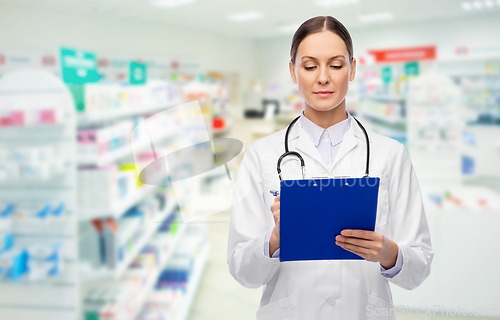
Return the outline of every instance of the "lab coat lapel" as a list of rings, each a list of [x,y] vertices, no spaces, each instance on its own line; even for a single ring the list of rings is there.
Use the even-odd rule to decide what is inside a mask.
[[[358,143],[358,140],[355,134],[355,129],[357,129],[357,125],[355,121],[351,117],[351,123],[350,127],[346,133],[345,133],[339,149],[335,158],[333,161],[332,166],[331,168],[335,167],[336,164],[354,148],[355,148]]]
[[[300,131],[295,147],[298,150],[309,156],[320,163],[322,166],[326,166],[319,152],[311,140],[309,136],[301,126]],[[306,167],[306,169],[308,165],[306,159],[304,159]]]

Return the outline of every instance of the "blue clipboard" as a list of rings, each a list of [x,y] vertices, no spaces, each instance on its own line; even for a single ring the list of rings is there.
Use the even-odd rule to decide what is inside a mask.
[[[308,179],[296,180],[281,180],[280,185],[280,261],[321,260],[346,260],[351,259],[362,260],[363,258],[335,244],[335,238],[344,229],[350,229],[375,230],[379,186],[380,178],[376,177],[363,177],[361,178]]]

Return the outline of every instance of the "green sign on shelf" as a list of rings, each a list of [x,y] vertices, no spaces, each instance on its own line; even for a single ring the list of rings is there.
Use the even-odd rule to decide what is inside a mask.
[[[411,76],[418,76],[419,74],[419,62],[417,61],[413,61],[415,62],[410,62],[405,64],[405,72],[406,76],[410,77]]]
[[[64,82],[70,84],[81,84],[98,81],[100,77],[97,70],[97,66],[96,55],[92,53],[68,48],[60,48],[60,57],[62,72],[62,77]]]
[[[382,78],[382,81],[385,83],[390,83],[392,80],[392,68],[389,66],[382,68],[381,74]]]
[[[147,77],[146,68],[146,64],[142,63],[135,62],[131,62],[129,68],[129,80],[130,84],[135,84],[133,85],[140,84],[145,84],[146,82],[146,75]]]

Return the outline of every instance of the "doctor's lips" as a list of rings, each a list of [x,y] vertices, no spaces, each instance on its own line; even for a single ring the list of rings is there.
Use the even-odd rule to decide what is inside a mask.
[[[313,93],[321,97],[328,97],[334,93],[331,91],[326,90],[322,91],[317,91]]]

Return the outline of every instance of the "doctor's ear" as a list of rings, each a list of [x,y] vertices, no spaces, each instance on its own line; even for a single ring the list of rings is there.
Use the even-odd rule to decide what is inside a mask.
[[[295,74],[295,68],[291,60],[289,63],[289,68],[291,77],[293,82],[296,83],[297,83],[297,80]]]
[[[356,60],[354,57],[353,60],[351,64],[351,70],[349,80],[352,81],[355,79],[356,69]]]

